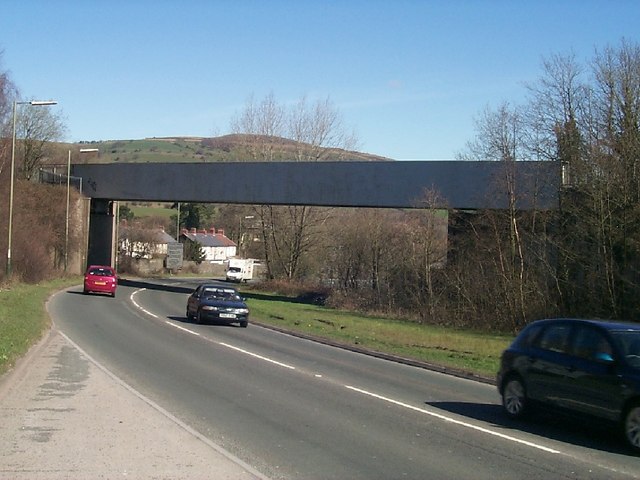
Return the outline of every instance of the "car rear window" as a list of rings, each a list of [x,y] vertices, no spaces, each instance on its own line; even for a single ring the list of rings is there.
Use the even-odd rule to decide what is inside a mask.
[[[521,347],[529,347],[532,345],[543,327],[541,324],[532,324],[522,331],[517,340],[518,345]]]
[[[568,345],[569,333],[571,330],[571,326],[567,324],[553,324],[547,326],[541,334],[536,339],[535,346],[544,350],[563,353],[567,353]]]
[[[240,298],[235,290],[226,288],[205,288],[203,291],[203,295],[206,297],[211,297],[222,298],[226,299],[237,300]]]
[[[109,269],[97,268],[96,269],[92,269],[89,271],[89,275],[104,276],[113,276],[113,272]]]
[[[577,327],[573,335],[572,350],[572,354],[578,357],[590,360],[594,360],[606,358],[612,359],[613,351],[611,345],[603,333],[591,327],[582,325]]]
[[[621,354],[626,358],[627,362],[634,366],[636,368],[640,368],[640,330],[626,330],[624,331],[612,331],[611,334],[621,351]]]

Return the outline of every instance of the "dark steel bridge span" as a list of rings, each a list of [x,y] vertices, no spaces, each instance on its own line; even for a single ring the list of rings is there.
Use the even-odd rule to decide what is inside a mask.
[[[454,209],[504,209],[512,207],[522,210],[557,208],[561,181],[561,170],[558,162],[427,161],[350,162],[261,162],[78,164],[73,166],[72,175],[82,178],[82,193],[92,198],[90,223],[88,263],[111,264],[113,259],[114,210],[112,204],[117,200],[249,204],[329,206],[346,207],[407,208],[422,208],[427,194],[432,201],[431,207]]]

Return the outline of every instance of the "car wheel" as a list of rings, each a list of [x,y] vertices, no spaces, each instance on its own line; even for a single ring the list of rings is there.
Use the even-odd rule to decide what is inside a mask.
[[[522,418],[526,413],[528,409],[528,404],[525,387],[521,379],[515,376],[510,376],[504,384],[502,396],[502,404],[508,416],[512,418]]]
[[[245,328],[248,326],[248,321],[241,321],[240,323],[240,327]]]
[[[202,311],[198,310],[195,319],[197,324],[202,324],[202,319],[201,312]]]
[[[625,438],[627,442],[636,452],[640,452],[640,403],[635,403],[626,412],[623,425]]]

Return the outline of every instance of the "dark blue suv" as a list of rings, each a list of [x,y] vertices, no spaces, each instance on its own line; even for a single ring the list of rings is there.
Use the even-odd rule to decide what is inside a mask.
[[[502,354],[501,365],[497,378],[497,384],[505,411],[512,418],[522,417],[535,405],[549,406],[606,420],[621,428],[626,440],[633,449],[640,453],[640,324],[576,319],[551,319],[536,321],[527,326]]]

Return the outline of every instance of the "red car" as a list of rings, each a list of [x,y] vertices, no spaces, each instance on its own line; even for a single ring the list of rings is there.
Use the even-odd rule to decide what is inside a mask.
[[[113,268],[109,266],[92,265],[87,268],[84,277],[84,288],[83,293],[87,294],[91,292],[100,293],[105,293],[110,294],[111,297],[115,297],[117,285],[117,277]]]

